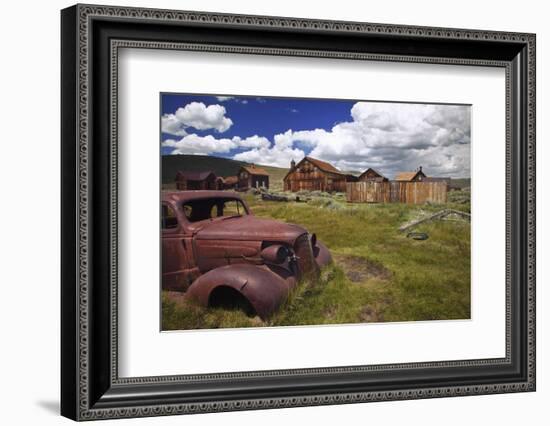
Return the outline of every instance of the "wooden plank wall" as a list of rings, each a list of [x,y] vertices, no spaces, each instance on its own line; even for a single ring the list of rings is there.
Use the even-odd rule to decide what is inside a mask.
[[[326,191],[331,192],[335,191],[344,192],[346,191],[346,185],[345,176],[337,174],[332,174],[319,171],[304,173],[294,171],[285,178],[284,183],[284,188],[286,191],[297,192],[302,190],[307,191]]]
[[[346,196],[348,202],[373,203],[379,203],[398,202],[412,204],[422,204],[426,202],[439,203],[447,203],[447,182],[404,182],[392,181],[390,182],[353,182],[347,183]]]
[[[347,183],[346,196],[348,202],[385,203],[390,201],[389,182],[375,182],[371,181],[369,182],[351,182]]]

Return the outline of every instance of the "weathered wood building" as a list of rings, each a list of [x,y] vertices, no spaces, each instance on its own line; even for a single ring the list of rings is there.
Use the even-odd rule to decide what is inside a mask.
[[[387,182],[388,180],[389,179],[376,170],[372,168],[369,168],[363,172],[358,178],[359,183],[360,182]]]
[[[395,177],[394,181],[415,182],[419,182],[423,181],[428,177],[423,173],[421,165],[416,171],[410,172],[398,172]]]
[[[290,169],[283,180],[285,191],[297,192],[301,190],[311,191],[315,190],[329,192],[346,192],[346,181],[356,179],[350,175],[349,177],[330,164],[320,160],[309,157],[304,157],[300,162],[296,163],[292,160]]]
[[[422,165],[416,171],[412,172],[400,172],[396,174],[395,181],[404,182],[442,182],[446,183],[448,192],[451,188],[451,183],[452,179],[447,177],[437,177],[427,176],[422,170]]]
[[[243,166],[239,169],[238,174],[238,183],[237,188],[240,190],[246,190],[250,188],[269,188],[269,174],[262,168],[258,167],[254,165],[248,166]]]
[[[411,204],[422,204],[426,202],[441,203],[447,202],[447,192],[449,187],[450,179],[444,178],[428,177],[422,170],[420,166],[415,172],[403,172],[397,173],[394,180],[390,181],[374,169],[370,168],[361,174],[357,183],[348,183],[346,190],[346,198],[348,202],[385,203],[397,202]]]
[[[238,176],[228,176],[223,179],[223,184],[222,188],[225,189],[237,189],[238,187],[239,180]]]
[[[178,171],[175,178],[176,186],[177,190],[215,190],[220,189],[219,182],[216,175],[211,171],[193,172],[195,171]]]
[[[423,181],[362,181],[363,182],[351,183],[347,183],[346,198],[347,202],[370,203],[390,203],[423,204],[427,202],[436,203],[447,203],[447,190],[448,184],[444,181],[437,181],[433,182]]]

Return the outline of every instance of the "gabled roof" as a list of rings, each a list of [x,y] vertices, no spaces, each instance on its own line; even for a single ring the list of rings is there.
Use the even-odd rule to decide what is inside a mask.
[[[252,175],[256,175],[269,176],[269,174],[263,169],[254,165],[249,165],[251,166],[242,166],[241,168],[245,170],[250,174]]]
[[[233,185],[238,183],[238,176],[229,176],[224,179],[224,183],[227,185]]]
[[[369,172],[370,171],[374,172],[377,176],[381,178],[386,179],[386,177],[381,173],[375,169],[369,167],[369,168],[359,175],[359,179]]]
[[[303,162],[308,161],[323,171],[331,173],[344,174],[339,170],[333,166],[329,163],[321,160],[306,156],[303,159],[298,162],[294,168],[298,168]],[[294,169],[292,169],[288,172],[290,172]]]
[[[418,174],[422,174],[423,176],[427,176],[421,171],[423,170],[417,170],[419,171],[409,172],[398,172],[395,177],[396,182],[397,181],[412,181]]]
[[[202,181],[206,179],[211,175],[217,176],[211,171],[203,171],[199,172],[193,171],[178,171],[176,175],[176,180],[184,179],[190,181]]]
[[[307,160],[318,167],[320,169],[327,172],[342,174],[342,172],[327,162],[310,157],[305,156],[303,160],[298,163],[299,164],[303,162],[305,160]]]
[[[291,167],[283,179],[284,180],[305,161],[309,161],[310,162],[323,171],[344,176],[345,174],[330,164],[321,160],[306,156],[295,165],[293,169]]]

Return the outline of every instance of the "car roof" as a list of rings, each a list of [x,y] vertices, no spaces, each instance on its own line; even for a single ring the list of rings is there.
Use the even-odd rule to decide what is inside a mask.
[[[238,194],[228,191],[204,190],[187,190],[185,191],[162,191],[162,201],[167,202],[172,202],[176,203],[193,200],[199,199],[218,198],[229,198],[243,200]]]

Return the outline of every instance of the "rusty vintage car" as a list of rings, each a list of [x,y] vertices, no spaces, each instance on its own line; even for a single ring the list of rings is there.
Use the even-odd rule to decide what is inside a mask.
[[[233,192],[209,191],[186,191],[164,192],[162,196],[162,289],[186,292],[185,298],[191,298],[203,306],[226,306],[242,308],[248,313],[266,320],[283,303],[301,278],[308,277],[315,279],[321,267],[331,262],[330,252],[315,236],[300,226],[254,216],[245,202],[240,196]]]

